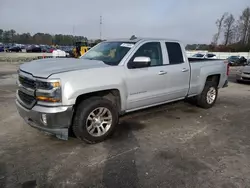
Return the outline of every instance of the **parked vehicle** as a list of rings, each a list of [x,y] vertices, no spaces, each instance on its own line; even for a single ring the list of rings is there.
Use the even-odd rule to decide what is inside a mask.
[[[0,52],[4,52],[4,46],[0,46]]]
[[[162,104],[185,99],[189,99],[202,108],[210,108],[215,104],[218,94],[218,89],[227,86],[228,72],[228,63],[221,60],[205,61],[201,61],[193,58],[190,63],[185,53],[185,49],[183,45],[176,41],[165,40],[161,39],[133,39],[131,40],[117,40],[102,42],[92,48],[79,59],[68,58],[62,59],[48,59],[38,60],[20,65],[19,73],[18,86],[16,105],[20,114],[29,125],[43,131],[53,133],[59,138],[64,139],[68,139],[68,130],[72,128],[73,132],[78,138],[90,143],[94,143],[102,141],[109,137],[115,129],[120,116],[126,113]]]
[[[42,50],[40,46],[38,45],[31,45],[27,47],[26,50],[27,53],[32,52],[42,52]]]
[[[12,46],[8,48],[7,51],[8,52],[20,52],[23,50],[18,46]]]
[[[229,61],[229,65],[232,66],[241,66],[246,65],[247,61],[247,59],[245,57],[241,56],[231,56],[226,59]]]
[[[51,49],[53,49],[49,46],[45,45],[41,45],[40,47],[42,52],[47,53],[51,53]]]
[[[196,58],[212,59],[217,59],[216,55],[214,54],[209,53],[205,54],[198,53],[196,54],[195,54],[191,57]]]
[[[250,62],[245,66],[243,67],[237,72],[236,77],[236,81],[239,82],[246,82],[250,83]]]

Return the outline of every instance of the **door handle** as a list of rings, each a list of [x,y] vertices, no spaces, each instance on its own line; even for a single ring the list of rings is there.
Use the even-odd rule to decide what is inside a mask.
[[[184,68],[183,67],[182,72],[188,72],[190,70],[185,68]]]
[[[161,71],[157,74],[160,75],[164,75],[168,73],[165,71]]]

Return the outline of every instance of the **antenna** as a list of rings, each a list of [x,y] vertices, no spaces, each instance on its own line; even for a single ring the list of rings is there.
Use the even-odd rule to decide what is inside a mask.
[[[102,40],[102,14],[100,17],[100,40]]]

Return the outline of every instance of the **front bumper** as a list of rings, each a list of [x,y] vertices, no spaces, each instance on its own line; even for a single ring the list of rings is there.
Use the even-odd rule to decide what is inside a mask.
[[[250,82],[250,74],[246,74],[242,73],[243,74],[236,74],[236,80],[239,81],[246,82]]]
[[[71,124],[71,122],[73,114],[73,110],[72,106],[54,107],[45,107],[36,105],[30,110],[24,107],[20,104],[18,100],[16,100],[16,103],[17,109],[20,115],[25,121],[28,124],[32,127],[48,133],[54,134],[59,138],[65,140],[69,139],[68,138],[68,131]],[[42,114],[46,114],[47,124],[43,123],[42,118]]]

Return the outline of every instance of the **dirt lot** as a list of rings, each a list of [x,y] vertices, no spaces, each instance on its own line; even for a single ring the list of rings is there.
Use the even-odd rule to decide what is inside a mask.
[[[48,56],[52,56],[52,53],[31,53],[21,52],[17,53],[11,52],[1,52],[0,55],[0,62],[2,63],[6,62],[13,63],[25,61],[30,61],[35,58],[39,57]]]
[[[0,176],[0,187],[35,187],[36,184],[40,187],[109,187],[113,188],[124,187],[165,187],[178,188],[182,187],[189,188],[218,188],[249,187],[250,183],[250,107],[250,86],[231,82],[228,88],[220,89],[218,101],[212,109],[204,110],[183,102],[166,105],[131,114],[123,118],[113,138],[105,142],[94,145],[88,145],[74,138],[67,141],[62,141],[32,128],[25,124],[17,113],[14,102],[15,92],[16,65],[1,65],[0,74]]]

